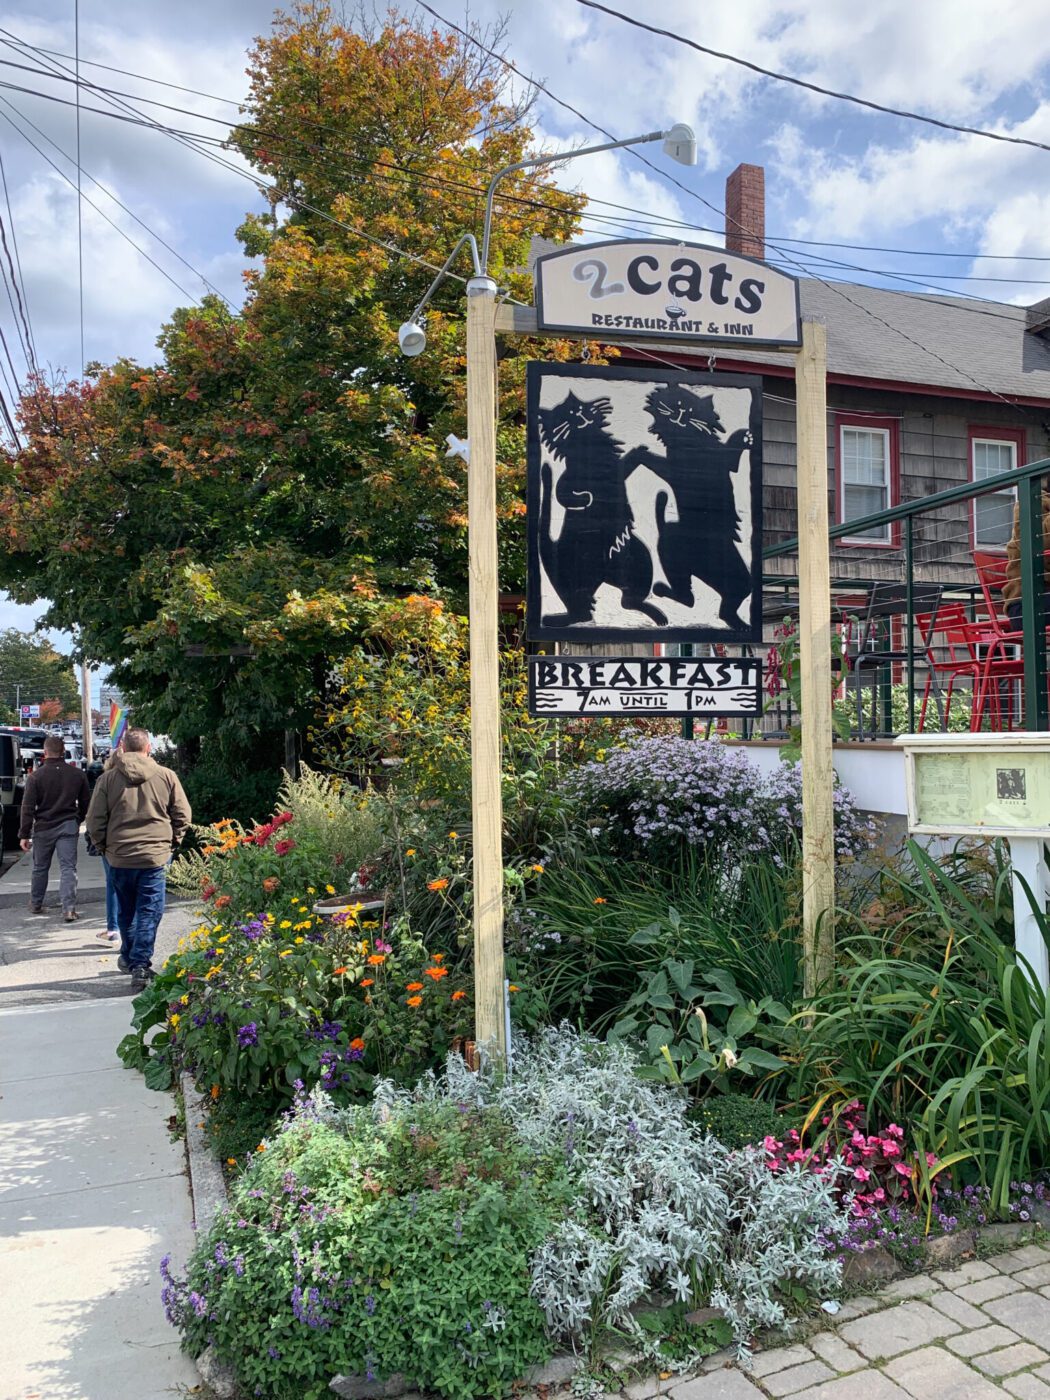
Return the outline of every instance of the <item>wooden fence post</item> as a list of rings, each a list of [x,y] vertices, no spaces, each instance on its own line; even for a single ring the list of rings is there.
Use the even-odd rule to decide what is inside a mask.
[[[796,357],[797,469],[799,552],[802,789],[803,937],[805,995],[812,998],[830,974],[834,964],[835,861],[833,796],[830,574],[827,458],[826,327],[813,321],[803,322],[801,348]]]

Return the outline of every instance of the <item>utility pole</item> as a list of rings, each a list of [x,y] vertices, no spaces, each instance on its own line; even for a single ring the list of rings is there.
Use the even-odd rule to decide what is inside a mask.
[[[82,694],[81,699],[83,755],[86,764],[90,764],[93,759],[93,739],[91,705],[90,671],[86,660],[81,667]]]

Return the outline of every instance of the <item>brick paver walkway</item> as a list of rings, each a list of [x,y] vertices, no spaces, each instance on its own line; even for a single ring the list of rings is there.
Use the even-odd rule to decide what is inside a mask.
[[[994,1257],[890,1283],[877,1294],[846,1301],[830,1327],[797,1343],[755,1353],[749,1373],[725,1364],[696,1378],[632,1383],[622,1394],[632,1400],[668,1395],[671,1400],[758,1400],[791,1396],[795,1400],[1000,1400],[1007,1394],[1022,1400],[1050,1400],[1050,1248],[1031,1243]]]

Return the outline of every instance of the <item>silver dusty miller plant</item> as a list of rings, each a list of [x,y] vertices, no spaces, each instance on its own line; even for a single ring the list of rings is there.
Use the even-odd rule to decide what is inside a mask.
[[[741,1347],[758,1327],[784,1323],[785,1311],[777,1296],[778,1285],[794,1280],[821,1294],[837,1285],[841,1265],[829,1256],[829,1246],[847,1229],[847,1214],[833,1199],[834,1166],[822,1178],[794,1167],[773,1175],[756,1149],[731,1152],[711,1136],[703,1136],[686,1120],[684,1099],[674,1090],[637,1079],[635,1058],[625,1046],[609,1046],[563,1026],[516,1045],[512,1078],[470,1073],[460,1058],[451,1057],[444,1078],[428,1077],[410,1094],[414,1098],[441,1098],[498,1110],[537,1156],[561,1154],[578,1187],[576,1212],[534,1253],[532,1290],[553,1335],[575,1340],[597,1324],[640,1333],[631,1310],[654,1292],[722,1308]],[[392,1113],[408,1095],[386,1082],[376,1089],[376,1113]]]

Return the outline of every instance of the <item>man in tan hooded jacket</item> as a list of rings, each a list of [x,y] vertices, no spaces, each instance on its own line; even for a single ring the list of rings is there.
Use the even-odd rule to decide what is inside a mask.
[[[88,835],[107,862],[115,888],[121,945],[117,967],[132,974],[132,991],[142,990],[153,975],[151,964],[158,926],[164,910],[167,868],[191,820],[191,808],[176,774],[150,758],[150,737],[144,729],[130,729],[126,737],[124,750],[97,782],[86,817]]]

